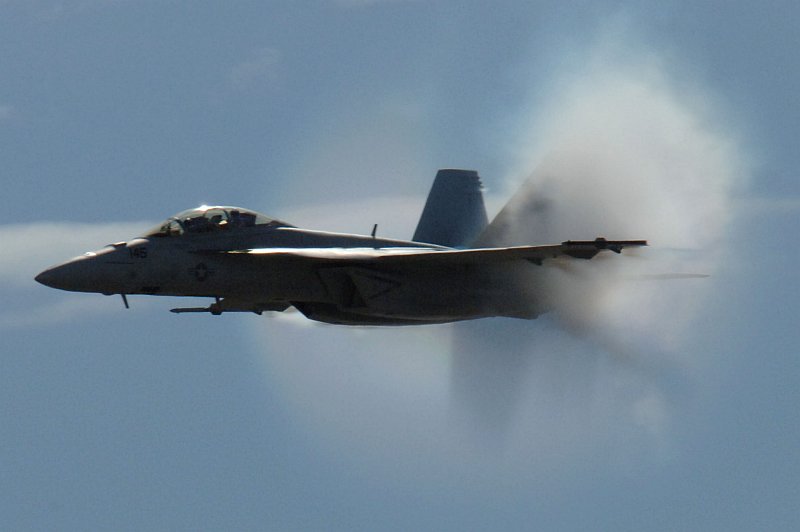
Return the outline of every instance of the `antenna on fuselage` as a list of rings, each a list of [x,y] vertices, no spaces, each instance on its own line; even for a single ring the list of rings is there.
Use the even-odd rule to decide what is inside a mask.
[[[376,234],[378,225],[376,222],[376,225],[375,223],[371,232],[371,236],[373,239],[376,238]]]

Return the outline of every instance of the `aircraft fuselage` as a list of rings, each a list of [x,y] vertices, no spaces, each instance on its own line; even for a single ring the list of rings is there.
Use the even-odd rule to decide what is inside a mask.
[[[530,301],[518,297],[511,281],[520,275],[519,266],[422,265],[418,268],[382,268],[378,271],[368,266],[328,264],[314,265],[290,255],[279,255],[267,260],[230,255],[219,251],[234,249],[274,248],[340,249],[448,249],[437,245],[367,236],[306,230],[292,227],[256,227],[236,231],[186,235],[177,238],[150,236],[110,245],[44,271],[36,279],[43,284],[64,290],[110,294],[214,297],[218,302],[205,309],[176,309],[192,311],[207,310],[211,312],[282,310],[292,304],[312,319],[335,323],[371,325],[437,323],[490,316],[535,317],[542,309],[532,308]],[[523,270],[536,267],[523,263]]]
[[[532,319],[551,308],[550,268],[542,265],[554,261],[589,259],[606,250],[619,254],[623,248],[646,246],[645,240],[582,240],[542,245],[495,245],[495,237],[506,229],[504,218],[487,226],[480,179],[475,171],[445,169],[438,172],[412,241],[377,238],[374,229],[371,235],[346,234],[302,229],[250,210],[227,206],[203,206],[176,214],[136,239],[112,244],[41,272],[35,279],[43,284],[64,290],[122,295],[127,307],[129,294],[211,297],[215,302],[207,307],[177,308],[172,312],[246,312],[283,311],[292,306],[312,320],[349,325],[400,325],[438,323],[496,316]]]

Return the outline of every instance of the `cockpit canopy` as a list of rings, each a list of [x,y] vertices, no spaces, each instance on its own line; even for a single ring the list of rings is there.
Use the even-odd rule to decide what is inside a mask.
[[[197,208],[184,211],[169,218],[146,233],[144,237],[174,237],[186,234],[195,234],[227,231],[235,228],[262,227],[292,227],[291,225],[250,210],[237,207],[217,206],[202,206]]]

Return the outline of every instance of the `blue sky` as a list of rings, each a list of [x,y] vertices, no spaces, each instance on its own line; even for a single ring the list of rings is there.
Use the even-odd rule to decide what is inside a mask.
[[[798,286],[796,229],[800,207],[796,49],[796,3],[666,2],[484,2],[345,0],[294,2],[217,2],[0,0],[0,153],[3,163],[0,285],[0,529],[450,529],[791,530],[800,517]],[[599,282],[590,273],[553,280],[571,296],[557,312],[534,321],[500,320],[412,329],[344,329],[305,322],[297,316],[177,316],[167,312],[177,301],[133,296],[127,312],[118,298],[52,291],[31,280],[44,267],[113,241],[130,238],[175,212],[204,203],[242,205],[308,227],[368,232],[375,222],[385,236],[410,237],[437,167],[472,167],[482,174],[492,215],[527,177],[557,210],[549,224],[520,223],[524,243],[594,237],[598,231],[651,240],[653,259],[627,261],[648,271],[704,271],[711,279],[659,285]]]

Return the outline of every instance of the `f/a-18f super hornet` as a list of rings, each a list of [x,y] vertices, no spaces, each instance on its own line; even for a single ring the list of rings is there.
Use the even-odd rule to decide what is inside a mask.
[[[171,309],[175,313],[202,312],[206,313],[283,311],[293,306],[311,320],[348,325],[408,325],[440,323],[496,316],[532,319],[550,309],[542,270],[552,265],[575,259],[591,259],[602,251],[621,252],[623,248],[648,245],[644,240],[605,240],[566,241],[555,245],[492,247],[483,244],[500,221],[488,223],[478,172],[463,170],[439,170],[411,241],[379,238],[374,227],[370,235],[345,234],[303,229],[244,208],[221,206],[203,206],[174,215],[140,237],[112,244],[41,272],[35,279],[46,286],[72,291],[121,294],[127,308],[130,294],[209,297],[215,300],[209,306]]]

